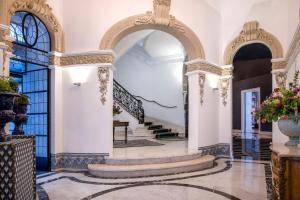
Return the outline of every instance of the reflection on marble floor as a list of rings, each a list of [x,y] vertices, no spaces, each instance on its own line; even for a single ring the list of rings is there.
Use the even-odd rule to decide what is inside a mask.
[[[101,179],[88,176],[83,173],[59,173],[41,177],[37,181],[39,185],[39,193],[40,199],[61,200],[78,200],[82,199],[109,200],[142,200],[178,200],[200,200],[198,199],[209,200],[227,199],[260,200],[271,199],[269,190],[270,186],[270,166],[269,162],[249,161],[241,161],[237,160],[231,161],[225,158],[217,159],[215,167],[202,171],[164,176],[141,178],[119,179]]]

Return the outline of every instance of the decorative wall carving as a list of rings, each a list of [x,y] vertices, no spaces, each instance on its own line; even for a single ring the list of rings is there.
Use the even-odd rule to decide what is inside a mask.
[[[219,82],[219,87],[222,100],[223,105],[225,106],[227,105],[228,89],[229,91],[230,82],[231,78],[221,78]]]
[[[203,98],[204,96],[204,90],[206,75],[202,73],[199,73],[198,77],[199,76],[200,95],[200,102],[202,106],[204,102]]]
[[[100,47],[101,50],[109,50],[114,49],[115,45],[124,37],[129,34],[143,29],[155,29],[163,31],[169,33],[178,39],[183,45],[186,51],[188,56],[188,60],[199,59],[205,59],[205,56],[202,44],[195,33],[183,23],[179,21],[173,16],[169,14],[170,10],[171,0],[154,0],[153,3],[154,12],[149,11],[144,14],[141,14],[129,17],[119,22],[110,28],[106,33],[102,39]]]
[[[51,38],[52,51],[63,52],[64,50],[64,38],[62,28],[54,14],[53,15],[52,10],[50,7],[46,2],[46,0],[12,0],[11,2],[10,0],[9,9],[5,12],[7,12],[6,17],[7,17],[6,22],[8,26],[10,23],[11,16],[15,14],[15,12],[20,11],[27,11],[39,17],[45,24],[49,31]]]
[[[282,46],[277,38],[273,35],[267,32],[263,29],[259,27],[259,23],[256,21],[250,21],[252,22],[247,22],[244,26],[242,31],[240,33],[227,47],[225,51],[224,60],[224,64],[232,64],[233,58],[238,49],[245,44],[251,42],[251,41],[256,42],[260,42],[268,46],[270,49],[272,53],[273,58],[282,58],[283,56],[283,51]]]
[[[277,72],[279,73],[275,73],[275,78],[277,86],[277,87],[281,88],[285,88],[286,86],[287,77],[287,73],[285,72]]]
[[[187,72],[198,71],[198,70],[211,73],[219,75],[222,75],[222,69],[219,67],[213,64],[207,62],[201,61],[200,61],[190,64],[187,65]]]
[[[82,55],[63,56],[58,56],[54,55],[50,56],[50,65],[65,66],[71,65],[88,64],[110,63],[113,63],[114,59],[114,57],[113,55],[97,54],[92,54],[88,55],[80,54]]]
[[[109,78],[110,76],[109,68],[107,67],[99,67],[98,70],[98,77],[100,85],[99,87],[101,96],[100,99],[103,105],[105,105],[106,99],[107,101],[106,97],[108,89]]]
[[[278,61],[272,61],[272,70],[278,70],[285,69],[288,63],[286,62],[288,61],[282,60]]]

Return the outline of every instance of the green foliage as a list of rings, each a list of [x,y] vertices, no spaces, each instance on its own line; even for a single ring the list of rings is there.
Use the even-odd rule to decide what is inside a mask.
[[[280,119],[287,119],[291,118],[295,121],[299,120],[298,112],[300,108],[300,86],[298,83],[299,71],[297,71],[294,76],[293,83],[291,84],[290,85],[289,89],[283,88],[276,88],[272,93],[270,97],[269,97],[261,104],[261,108],[256,112],[256,116],[260,118],[261,118],[262,123],[277,121]]]
[[[20,94],[20,97],[17,97],[15,101],[16,104],[24,105],[28,105],[30,103],[29,98],[28,96],[24,94]]]
[[[114,101],[113,108],[113,116],[117,115],[122,113],[122,109],[121,111],[120,105],[119,107]]]
[[[11,78],[7,77],[0,77],[0,92],[6,92],[17,93],[18,91],[18,82],[17,82]]]

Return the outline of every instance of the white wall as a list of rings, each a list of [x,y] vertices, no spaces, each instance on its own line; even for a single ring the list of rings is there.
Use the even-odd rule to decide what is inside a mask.
[[[283,47],[284,53],[286,53],[293,35],[296,28],[299,17],[299,0],[291,0],[287,1],[277,0],[261,0],[257,1],[249,0],[245,1],[235,0],[228,0],[234,3],[224,3],[222,9],[221,14],[222,18],[220,35],[221,39],[220,49],[221,51],[220,64],[223,60],[224,51],[227,45],[239,34],[242,29],[245,22],[250,21],[256,20],[260,23],[260,27],[264,29],[277,37],[281,43]]]
[[[99,84],[97,74],[97,66],[80,66],[78,67],[72,67],[63,69],[62,75],[63,85],[62,97],[63,105],[63,152],[68,153],[111,153],[112,147],[112,72],[111,70],[110,80],[108,87],[107,102],[103,106],[100,100]],[[82,82],[81,86],[74,86],[73,82]]]
[[[115,65],[117,69],[114,74],[114,78],[127,90],[132,94],[136,96],[141,96],[148,100],[154,100],[163,105],[170,106],[177,106],[177,108],[171,109],[161,107],[153,103],[149,103],[143,100],[143,106],[145,111],[145,115],[151,117],[169,122],[176,125],[184,127],[184,116],[182,80],[182,74],[183,62],[177,62],[173,63],[165,62],[157,62],[146,54],[142,48],[134,48],[120,58]]]

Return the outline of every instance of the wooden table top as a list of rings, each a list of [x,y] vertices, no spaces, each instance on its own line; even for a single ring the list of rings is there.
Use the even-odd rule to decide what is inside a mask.
[[[115,127],[128,126],[129,126],[129,122],[113,121],[113,126]]]

